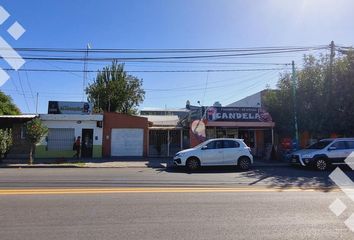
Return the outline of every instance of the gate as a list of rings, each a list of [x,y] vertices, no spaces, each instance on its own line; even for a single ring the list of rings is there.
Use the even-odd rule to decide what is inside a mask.
[[[172,156],[179,151],[182,150],[182,145],[183,143],[181,138],[181,134],[182,130],[178,129],[175,129],[171,130],[150,130],[149,133],[149,156],[164,157]]]

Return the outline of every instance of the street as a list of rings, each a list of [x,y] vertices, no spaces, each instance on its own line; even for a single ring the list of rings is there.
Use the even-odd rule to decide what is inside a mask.
[[[195,173],[188,173],[180,169],[118,168],[83,169],[79,168],[1,169],[0,182],[0,205],[1,213],[0,232],[2,240],[13,239],[186,239],[352,239],[354,234],[345,226],[344,222],[354,210],[353,204],[328,178],[329,172],[316,172],[309,169],[280,168],[260,168],[245,172],[238,171],[233,168],[205,168]],[[338,197],[348,208],[337,218],[328,207]],[[345,172],[351,176],[353,172]]]

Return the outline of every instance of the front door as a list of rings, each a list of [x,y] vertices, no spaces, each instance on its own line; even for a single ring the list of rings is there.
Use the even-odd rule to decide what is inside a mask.
[[[93,129],[82,129],[82,135],[81,152],[81,156],[84,158],[92,158],[93,154]]]
[[[206,146],[206,148],[203,148],[202,153],[201,165],[222,165],[224,160],[223,159],[223,153],[222,144],[222,140],[216,140],[209,142]]]

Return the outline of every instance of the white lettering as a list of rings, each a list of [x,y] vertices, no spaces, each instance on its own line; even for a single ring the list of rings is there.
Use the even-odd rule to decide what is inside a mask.
[[[236,113],[229,113],[229,119],[235,119],[236,117]]]
[[[242,113],[243,119],[248,119],[248,114],[247,113],[243,113],[243,115]]]

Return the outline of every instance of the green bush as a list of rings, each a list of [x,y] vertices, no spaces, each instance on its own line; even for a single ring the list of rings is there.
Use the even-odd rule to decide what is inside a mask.
[[[0,129],[0,159],[2,159],[6,157],[6,155],[10,149],[13,143],[13,140],[12,133],[11,129]]]

